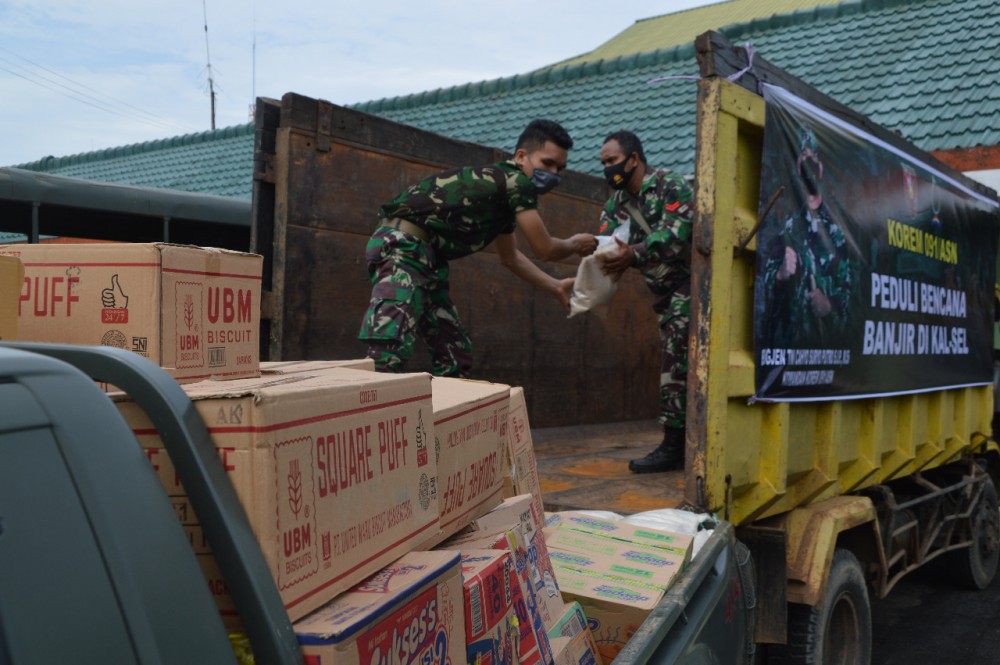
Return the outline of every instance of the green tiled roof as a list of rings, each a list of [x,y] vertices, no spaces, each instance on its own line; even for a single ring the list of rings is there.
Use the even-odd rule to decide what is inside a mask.
[[[896,129],[924,150],[1000,145],[1000,57],[1000,6],[993,0],[861,0],[728,25],[719,30],[736,44],[748,42],[765,58],[888,128]],[[643,140],[649,162],[689,173],[694,167],[695,89],[692,81],[675,80],[649,85],[651,77],[698,74],[693,45],[688,45],[534,72],[529,74],[359,104],[361,110],[463,140],[509,149],[524,125],[533,117],[549,117],[563,123],[576,140],[569,167],[598,175],[597,152],[605,135],[618,128],[634,129]]]
[[[831,5],[828,0],[731,0],[697,9],[640,21],[589,54],[526,74],[357,104],[353,108],[465,141],[511,150],[519,132],[532,117],[548,117],[562,122],[576,139],[569,167],[596,175],[600,172],[597,154],[604,136],[625,127],[641,135],[650,163],[689,173],[694,169],[695,83],[689,80],[672,80],[650,85],[649,79],[665,76],[695,76],[698,72],[692,40],[684,31],[718,29],[736,44],[750,43],[763,57],[884,126],[897,130],[924,150],[1000,145],[1000,5],[993,0],[856,0]],[[98,180],[222,195],[250,199],[252,188],[253,124],[60,158],[49,157],[19,168]]]
[[[219,129],[58,158],[49,156],[35,162],[15,166],[22,169],[106,182],[161,188],[247,199],[252,195],[252,170],[254,123],[250,123]]]
[[[837,0],[729,0],[669,14],[638,20],[631,26],[588,53],[556,63],[553,67],[599,60],[607,60],[622,56],[685,45],[693,42],[698,35],[726,24],[745,23],[756,19],[803,10],[810,10],[821,5],[837,4]]]

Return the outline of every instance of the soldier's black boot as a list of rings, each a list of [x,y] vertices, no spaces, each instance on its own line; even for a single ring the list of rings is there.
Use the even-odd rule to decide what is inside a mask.
[[[665,426],[663,440],[655,450],[642,458],[630,461],[629,468],[633,473],[646,473],[659,472],[684,468],[685,439],[685,428],[673,428]]]

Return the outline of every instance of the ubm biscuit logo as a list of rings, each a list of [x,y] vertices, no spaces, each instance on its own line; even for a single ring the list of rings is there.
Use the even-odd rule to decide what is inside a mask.
[[[202,336],[204,326],[202,318],[203,307],[202,296],[202,284],[197,282],[176,282],[175,287],[175,315],[176,363],[178,368],[191,367],[200,367],[204,365],[204,347]]]
[[[315,508],[314,477],[311,452],[314,444],[309,436],[276,444],[274,449],[275,463],[275,498],[277,505],[279,560],[278,587],[283,589],[317,572],[319,563]]]

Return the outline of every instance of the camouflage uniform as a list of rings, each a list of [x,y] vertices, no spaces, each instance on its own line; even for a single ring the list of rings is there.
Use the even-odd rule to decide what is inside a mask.
[[[771,345],[779,347],[824,347],[845,334],[851,290],[854,279],[845,236],[840,227],[832,221],[824,205],[816,211],[806,210],[787,219],[782,233],[774,238],[769,248],[763,283],[771,292],[770,314],[767,318],[770,329],[765,335]],[[777,281],[777,274],[783,263],[786,246],[792,247],[798,257],[798,266],[794,275],[784,282]],[[814,315],[808,293],[819,288],[830,301],[832,309],[822,320]]]
[[[693,193],[683,177],[666,169],[655,169],[644,177],[637,199],[632,199],[652,233],[647,235],[640,224],[633,220],[630,225],[629,240],[635,259],[634,264],[641,272],[654,296],[653,308],[657,315],[662,345],[659,421],[669,427],[682,429],[685,425],[686,381],[688,366],[688,330],[690,318],[690,248]],[[600,235],[608,235],[631,219],[628,202],[632,197],[626,190],[618,190],[607,203],[601,217]]]
[[[509,234],[515,231],[515,215],[522,211],[537,208],[537,193],[530,180],[512,160],[490,165],[452,169],[429,177],[415,184],[381,207],[378,214],[381,220],[404,219],[420,227],[430,238],[426,241],[408,233],[381,225],[367,244],[366,259],[373,288],[370,304],[362,323],[359,338],[369,344],[369,354],[380,371],[401,371],[412,355],[416,334],[425,340],[432,354],[433,374],[441,376],[468,376],[472,362],[472,345],[448,293],[449,261],[483,250],[500,234]]]

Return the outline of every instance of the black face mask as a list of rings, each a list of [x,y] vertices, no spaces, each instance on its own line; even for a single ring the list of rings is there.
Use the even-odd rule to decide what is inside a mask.
[[[621,162],[604,168],[604,175],[607,182],[613,189],[620,190],[625,188],[634,171],[626,172],[626,165],[629,159],[626,159]]]
[[[560,182],[561,178],[558,174],[535,167],[530,179],[535,188],[538,195],[544,194],[555,188]]]

